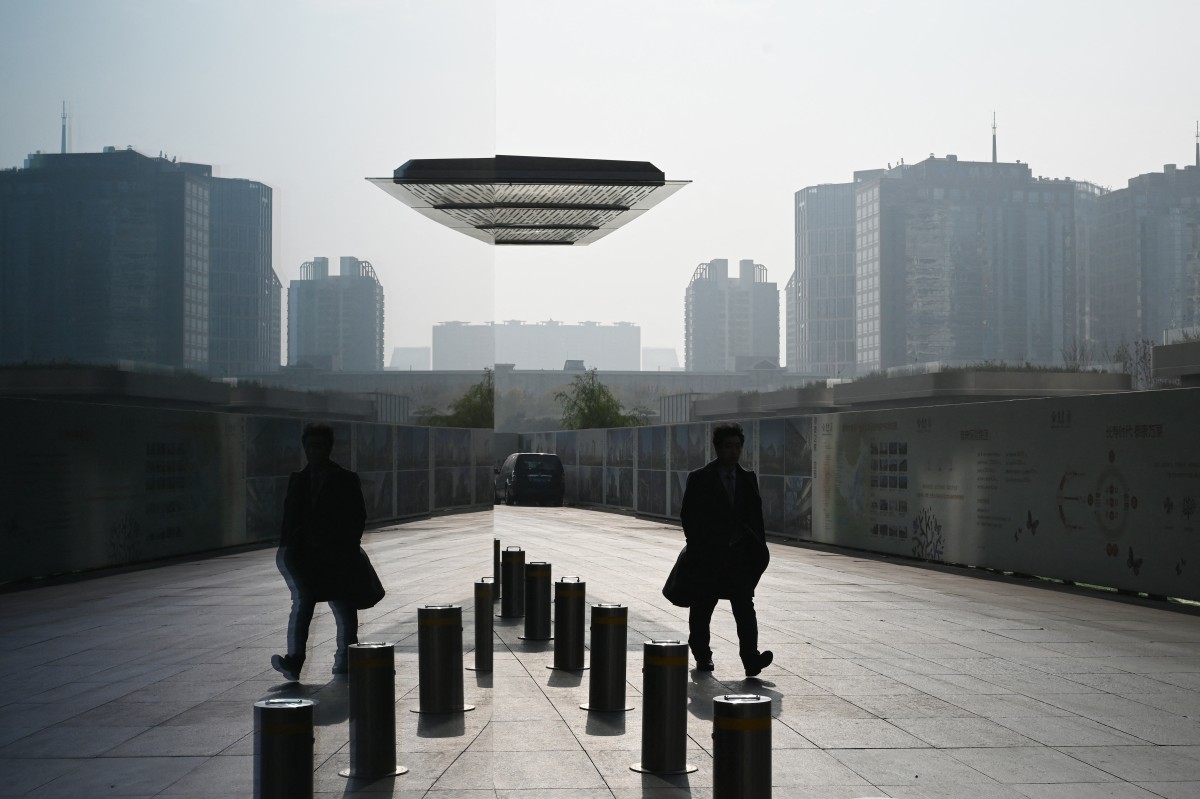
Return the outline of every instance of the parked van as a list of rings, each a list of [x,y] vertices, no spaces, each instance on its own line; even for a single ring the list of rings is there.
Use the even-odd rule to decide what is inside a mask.
[[[494,482],[494,502],[508,505],[523,504],[546,504],[562,506],[565,490],[564,468],[558,455],[551,453],[512,453],[497,470]]]

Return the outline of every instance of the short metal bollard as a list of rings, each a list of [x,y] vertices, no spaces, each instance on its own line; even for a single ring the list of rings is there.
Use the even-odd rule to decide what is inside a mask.
[[[529,562],[525,568],[525,634],[520,639],[534,641],[545,641],[551,639],[551,564],[547,562]]]
[[[714,799],[770,799],[772,791],[771,744],[771,698],[759,695],[722,695],[713,698],[713,759]]]
[[[625,704],[626,664],[626,652],[628,621],[628,608],[617,604],[596,604],[591,607],[591,673],[589,683],[589,702],[579,706],[588,711],[628,711],[634,708]]]
[[[314,748],[313,719],[314,701],[306,699],[272,699],[255,702],[254,709],[254,794],[256,799],[309,799],[313,796]]]
[[[374,780],[407,773],[407,768],[396,766],[395,652],[393,643],[362,642],[348,646],[349,710],[349,743],[351,763],[350,768],[339,771],[340,776],[358,779]]]
[[[554,613],[554,661],[546,668],[564,670],[582,670],[587,668],[584,662],[584,603],[587,585],[576,576],[566,576],[555,582]]]
[[[463,704],[463,647],[461,606],[452,605],[428,605],[418,609],[419,689],[419,708],[413,711],[421,713],[447,713],[473,710],[475,706]]]
[[[501,574],[502,581],[500,618],[517,618],[523,616],[525,608],[524,585],[525,552],[518,547],[510,546],[502,552]]]
[[[630,766],[631,770],[643,773],[666,774],[678,774],[694,772],[698,767],[686,763],[687,724],[688,645],[682,641],[649,641],[644,644],[642,731],[641,762]]]
[[[493,573],[492,594],[493,600],[499,600],[501,595],[501,542],[499,538],[495,538],[493,544]]]
[[[474,616],[475,629],[474,640],[474,667],[468,665],[467,669],[482,672],[491,672],[493,668],[493,659],[494,647],[493,636],[494,628],[492,616],[493,594],[494,584],[489,577],[484,577],[475,583],[474,595],[475,599]]]

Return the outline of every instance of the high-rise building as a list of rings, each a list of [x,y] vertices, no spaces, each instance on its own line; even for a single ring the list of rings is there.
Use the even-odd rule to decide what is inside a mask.
[[[1131,179],[1126,187],[1102,196],[1094,249],[1095,336],[1101,350],[1111,353],[1123,344],[1130,345],[1142,339],[1162,344],[1165,332],[1200,324],[1200,153],[1197,165],[1181,168],[1168,163],[1161,173],[1144,174]]]
[[[832,377],[852,377],[855,371],[855,244],[854,183],[809,186],[795,194],[795,271],[785,290],[787,317],[785,338],[788,343],[787,366],[789,371]],[[874,173],[856,173],[856,180],[869,178]]]
[[[247,180],[215,179],[211,187],[209,299],[209,374],[220,376],[264,373],[278,370],[280,364],[281,302],[281,284],[272,267],[272,189],[264,184]]]
[[[352,257],[341,257],[339,274],[330,276],[328,258],[318,257],[301,265],[301,278],[290,282],[288,293],[288,366],[305,366],[336,371],[378,371],[384,368],[384,293],[372,265]]]
[[[1088,257],[1080,247],[1078,231],[1090,224],[1101,189],[1083,182],[1035,178],[1026,163],[962,162],[952,155],[868,174],[855,183],[855,324],[857,374],[915,363],[981,361],[1051,364],[1061,362],[1065,350],[1088,335]]]
[[[261,351],[264,356],[248,363],[260,371],[278,363],[278,285],[270,266],[270,188],[253,182],[214,178],[208,165],[179,163],[110,147],[99,153],[34,154],[23,168],[0,172],[0,362],[65,360],[100,363],[122,360],[210,372],[217,354],[218,373],[227,373],[227,354],[239,349]],[[223,323],[233,312],[226,288],[242,281],[244,271],[252,274],[258,304],[235,311],[247,323],[235,330]],[[217,271],[222,278],[214,298],[213,248],[219,250]],[[244,195],[255,197],[249,220],[242,217]],[[258,232],[253,239],[238,240],[238,234],[252,229]],[[214,322],[223,332],[214,342]],[[238,336],[252,337],[243,347]],[[274,357],[266,352],[274,341]]]
[[[767,268],[750,260],[740,260],[738,277],[730,277],[728,259],[715,259],[696,268],[685,294],[685,370],[690,371],[743,371],[765,360],[777,366],[779,362],[779,292],[776,284],[767,281]]]

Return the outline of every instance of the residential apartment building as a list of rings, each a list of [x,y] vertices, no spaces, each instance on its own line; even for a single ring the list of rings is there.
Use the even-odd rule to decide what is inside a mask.
[[[1200,152],[1196,164],[1179,168],[1171,163],[1160,172],[1145,174],[1130,179],[1127,186],[1102,197],[1094,247],[1095,338],[1101,351],[1112,352],[1121,345],[1141,340],[1163,343],[1167,332],[1200,325]]]
[[[352,257],[341,257],[338,274],[330,275],[328,258],[318,257],[301,265],[301,278],[290,282],[288,293],[288,365],[339,371],[380,371],[384,365],[384,293],[371,263]]]
[[[776,284],[768,281],[767,268],[750,260],[740,260],[737,277],[730,277],[728,260],[715,259],[697,266],[685,294],[685,370],[690,371],[743,371],[763,362],[779,365],[779,292]]]

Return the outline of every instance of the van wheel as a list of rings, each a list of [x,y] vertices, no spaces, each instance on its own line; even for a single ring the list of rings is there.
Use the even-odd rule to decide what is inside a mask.
[[[513,495],[511,487],[505,488],[504,504],[507,506],[512,506],[516,504],[515,499]]]

